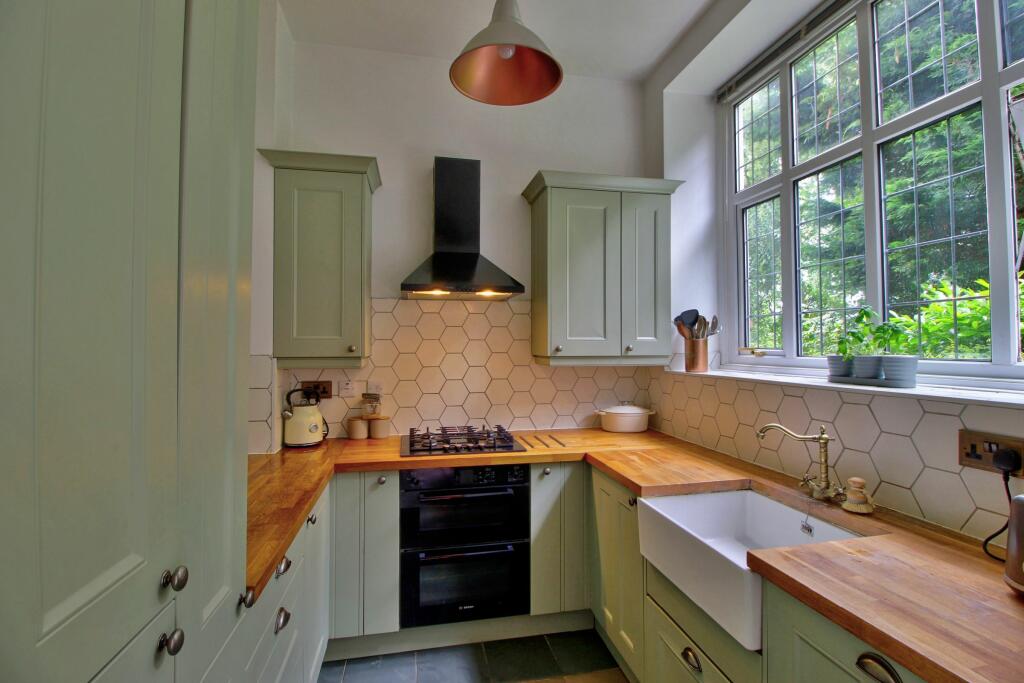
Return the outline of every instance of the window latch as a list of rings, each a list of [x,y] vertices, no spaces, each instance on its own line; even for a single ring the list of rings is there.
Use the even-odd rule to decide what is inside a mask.
[[[738,351],[741,355],[746,354],[751,355],[757,358],[765,357],[767,353],[763,350],[758,348],[752,347],[739,347]]]

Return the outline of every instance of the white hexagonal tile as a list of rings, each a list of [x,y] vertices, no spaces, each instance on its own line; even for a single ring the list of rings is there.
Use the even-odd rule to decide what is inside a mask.
[[[374,298],[371,302],[371,307],[374,312],[391,312],[395,307],[398,302],[398,299],[390,298]]]
[[[424,366],[439,366],[445,355],[445,349],[438,340],[424,340],[420,345],[416,352],[416,356]]]
[[[754,461],[758,465],[780,472],[784,471],[781,460],[777,451],[762,447],[760,448]]]
[[[464,409],[461,405],[449,405],[442,414],[440,420],[443,425],[463,426],[468,423],[469,417]]]
[[[577,425],[582,428],[589,428],[599,426],[599,417],[596,412],[596,407],[593,403],[585,402],[580,402],[577,406],[573,413],[573,417]]]
[[[468,338],[464,331],[460,328],[454,327],[449,327],[444,330],[440,337],[440,343],[448,353],[462,353],[466,348],[468,342]]]
[[[491,378],[485,367],[469,367],[463,376],[463,380],[470,392],[475,393],[482,393],[486,390]]]
[[[852,392],[844,391],[840,393],[840,397],[844,403],[861,404],[867,405],[871,402],[872,394],[868,393]]]
[[[792,430],[802,434],[807,433],[810,426],[810,415],[808,411],[803,398],[792,396],[785,396],[781,402],[778,409],[778,416],[781,424]]]
[[[445,330],[445,324],[439,313],[423,313],[416,326],[423,339],[439,339],[441,335]]]
[[[543,404],[551,403],[554,399],[557,391],[553,383],[548,379],[537,379],[529,389],[531,395],[536,403]],[[516,387],[514,381],[512,386]]]
[[[515,419],[507,405],[492,405],[491,409],[487,412],[486,421],[491,427],[504,426],[509,427]]]
[[[870,405],[872,411],[881,430],[892,434],[907,435],[912,434],[923,414],[921,407],[917,400],[909,398],[888,396],[874,396]]]
[[[804,399],[807,408],[812,419],[816,420],[833,421],[842,406],[842,402],[838,392],[832,390],[811,388],[805,392]]]
[[[445,380],[444,376],[439,367],[432,367],[424,367],[417,376],[416,381],[422,391],[426,394],[438,393],[444,384]],[[437,419],[435,418],[428,418],[424,416],[424,419]]]
[[[424,394],[420,399],[416,407],[417,411],[423,420],[439,420],[446,407],[443,401],[438,394]]]
[[[413,327],[400,327],[396,332],[392,340],[400,353],[414,353],[418,348],[422,340],[417,330]]]
[[[513,316],[508,325],[508,328],[514,339],[521,340],[529,340],[531,336],[531,318],[527,315],[518,314]]]
[[[730,438],[734,436],[739,423],[734,407],[729,404],[721,404],[715,418],[718,423],[719,429],[721,435]]]
[[[398,409],[392,417],[392,425],[397,429],[399,433],[406,433],[409,429],[419,427],[422,419],[417,411],[412,407],[403,407]]]
[[[510,322],[513,316],[512,310],[507,302],[493,302],[488,305],[485,315],[493,326],[507,326]]]
[[[690,400],[686,392],[686,385],[681,382],[676,382],[672,385],[671,394],[674,407],[681,410],[685,409],[686,405]]]
[[[578,426],[572,416],[564,416],[558,415],[556,418],[551,428],[558,430],[561,429],[573,429]]]
[[[717,445],[720,434],[717,423],[713,417],[708,416],[704,416],[699,427],[702,441],[706,447],[713,448]]]
[[[698,401],[689,401],[684,409],[687,419],[686,424],[692,428],[698,428],[703,417],[703,411]]]
[[[966,467],[959,473],[977,507],[990,511],[1005,515],[1007,511],[1007,502],[1001,476],[995,473]],[[1010,483],[1011,497],[1024,493],[1024,481],[1018,478],[1011,478]]]
[[[699,399],[699,397],[704,385],[702,380],[700,377],[692,376],[685,376],[681,380],[685,388],[688,397],[692,399]]]
[[[614,392],[610,390],[600,390],[597,394],[594,400],[595,405],[600,409],[606,409],[618,405],[620,403]]]
[[[372,333],[374,339],[391,339],[398,328],[398,323],[394,317],[389,311],[382,313],[377,313],[373,314],[371,325]]]
[[[400,354],[392,365],[393,369],[400,380],[414,380],[421,370],[422,365],[416,355],[411,354]]]
[[[517,366],[512,368],[508,376],[510,383],[515,391],[528,392],[535,382],[535,378],[529,367],[523,366]]]
[[[716,389],[719,399],[722,403],[731,404],[735,399],[738,391],[738,387],[736,381],[731,379],[723,378],[716,383]]]
[[[398,351],[393,342],[389,339],[379,339],[374,341],[371,353],[373,359],[376,365],[381,366],[393,365],[398,355]]]
[[[529,417],[515,417],[509,427],[510,430],[515,431],[531,431],[536,428]]]
[[[248,394],[247,409],[249,421],[267,421],[271,414],[272,410],[272,398],[271,393],[267,388],[261,389],[249,389]]]
[[[558,415],[567,415],[571,416],[574,412],[578,403],[574,394],[570,391],[561,390],[556,392],[552,401],[552,405]]]
[[[870,451],[880,432],[876,422],[868,406],[859,404],[844,404],[839,411],[834,423],[840,437],[847,447],[863,451]]]
[[[470,340],[467,344],[463,352],[464,357],[470,366],[482,366],[486,364],[489,358],[491,353],[489,348],[483,340]]]
[[[530,418],[536,429],[549,429],[553,427],[557,414],[551,405],[547,404],[537,404],[530,414]]]
[[[961,529],[961,532],[969,536],[979,539],[987,538],[992,533],[1004,525],[1008,517],[1004,514],[993,513],[985,510],[977,509]],[[991,544],[1001,548],[1006,548],[1007,535],[1005,531],[992,540]]]
[[[551,373],[551,379],[557,389],[562,390],[571,390],[574,386],[577,380],[577,374],[573,368],[569,367],[558,367]]]
[[[974,512],[975,505],[962,480],[957,474],[929,468],[922,473],[913,486],[914,496],[918,502],[926,519],[951,529],[959,530]]]
[[[752,426],[741,424],[737,428],[734,440],[736,448],[737,456],[745,460],[752,462],[755,458],[761,444]]]
[[[579,402],[586,403],[590,403],[594,401],[599,390],[599,388],[592,378],[579,378],[576,382],[573,388],[573,392]]]
[[[398,381],[398,377],[390,367],[378,367],[373,369],[369,377],[370,381],[380,384],[382,393],[387,394],[392,394]]]
[[[515,417],[529,417],[535,405],[532,398],[528,392],[514,392],[507,404]]]
[[[740,423],[747,425],[753,425],[760,410],[755,396],[753,392],[748,390],[739,390],[734,401],[734,407]]]
[[[713,416],[717,413],[720,404],[719,397],[715,388],[710,386],[705,386],[702,390],[699,400],[704,415]]]
[[[422,392],[415,381],[411,381],[403,380],[398,383],[392,396],[399,407],[415,407],[422,396]]]
[[[602,366],[597,369],[594,376],[594,380],[600,389],[606,389],[610,390],[614,388],[615,384],[618,380],[618,376],[613,367]]]
[[[776,412],[784,396],[782,389],[779,386],[761,383],[756,386],[754,392],[755,396],[761,409],[767,411],[772,412]]]
[[[718,452],[736,457],[737,450],[735,442],[733,438],[724,436],[721,436],[716,447]]]
[[[636,366],[624,365],[626,366],[616,366],[614,369],[616,373],[619,377],[635,377],[638,369]]]
[[[519,314],[530,314],[531,310],[531,301],[528,299],[512,299],[507,302],[513,312]]]
[[[512,343],[509,349],[508,354],[514,364],[518,366],[532,366],[535,376],[545,376],[553,371],[550,367],[537,365],[533,363],[533,357],[529,342],[520,340]]]
[[[799,386],[782,385],[782,388],[784,395],[789,396],[801,397],[805,394],[806,388]]]
[[[483,314],[470,314],[461,328],[465,333],[469,339],[474,339],[481,340],[486,338],[486,336],[491,329],[491,324]]]
[[[963,411],[965,406],[963,404],[937,401],[926,400],[922,399],[920,403],[925,412],[959,416]]]
[[[486,367],[492,378],[508,378],[514,367],[508,355],[503,353],[497,353],[491,355],[487,362]],[[532,381],[532,373],[530,373]]]
[[[423,311],[416,300],[399,300],[392,311],[392,313],[399,325],[412,326],[416,324]]]
[[[468,417],[472,419],[485,419],[491,407],[491,402],[484,393],[470,393],[466,399],[463,406]]]
[[[512,345],[513,339],[507,328],[501,327],[493,327],[485,339],[492,352],[499,352],[503,353],[508,351]]]
[[[1006,408],[973,404],[967,406],[962,415],[964,424],[970,429],[1008,436],[1024,437],[1024,411]]]
[[[922,417],[913,433],[912,438],[919,453],[927,466],[956,473],[960,471],[961,467],[958,462],[958,432],[963,426],[959,417],[950,415],[928,413]]]
[[[462,380],[450,379],[445,382],[440,391],[440,395],[442,399],[447,406],[459,406],[464,402],[469,394],[469,392]]]
[[[846,486],[847,480],[851,477],[859,477],[864,479],[866,483],[866,491],[871,494],[878,486],[881,479],[868,453],[849,449],[842,451],[834,465],[835,473],[839,478],[842,485]]]
[[[449,353],[442,360],[440,366],[442,372],[446,378],[453,379],[462,379],[468,371],[469,367],[462,355]]]
[[[639,390],[634,378],[632,377],[620,377],[616,382],[613,390],[616,396],[619,401],[635,401]]]
[[[470,314],[479,314],[481,315],[485,313],[490,303],[489,301],[464,300],[463,302]]]
[[[514,392],[509,382],[505,379],[493,379],[490,383],[486,391],[487,396],[493,405],[507,404]]]
[[[883,481],[903,487],[908,487],[912,485],[924,467],[922,462],[910,438],[896,435],[882,434],[874,445],[870,452],[876,469]]]
[[[468,310],[462,301],[446,301],[442,306],[440,313],[443,320],[447,326],[457,327],[464,324],[469,314]]]
[[[801,477],[807,470],[811,462],[806,449],[803,443],[790,439],[784,439],[779,446],[777,453],[783,472],[794,477]]]
[[[894,485],[883,481],[878,487],[873,495],[877,505],[898,511],[919,518],[923,517],[921,510],[912,492],[907,488]]]

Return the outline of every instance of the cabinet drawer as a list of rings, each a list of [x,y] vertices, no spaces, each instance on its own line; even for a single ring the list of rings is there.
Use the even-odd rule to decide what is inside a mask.
[[[172,601],[126,646],[91,680],[95,683],[111,683],[127,681],[144,681],[148,683],[173,683],[175,675],[174,658],[162,651],[157,650],[161,634],[170,634],[175,627],[175,603]],[[184,648],[188,647],[189,643],[186,636]]]
[[[728,679],[711,660],[669,617],[652,599],[648,596],[645,600],[645,678],[645,683],[730,683]]]
[[[700,646],[723,670],[734,683],[758,683],[761,678],[762,656],[758,653],[746,649],[674,585],[659,571],[647,562],[646,575],[647,593],[654,602]]]
[[[301,530],[285,555],[293,562],[286,573],[272,578],[245,619],[236,632],[245,665],[245,670],[252,679],[263,669],[269,655],[269,647],[265,647],[267,633],[273,634],[273,624],[278,608],[282,606],[286,593],[295,582],[296,576],[302,571],[304,530]]]
[[[303,580],[294,578],[287,587],[284,598],[278,608],[274,610],[271,618],[257,647],[260,657],[267,656],[266,663],[262,668],[258,679],[259,683],[298,682],[301,678],[302,645],[301,630],[303,616],[300,612],[300,600],[303,589]],[[288,620],[282,628],[276,631],[278,617],[281,613],[289,615]],[[285,678],[289,668],[298,665],[298,678]],[[293,567],[294,570],[302,570],[303,559],[298,566]],[[250,668],[250,674],[258,669]]]

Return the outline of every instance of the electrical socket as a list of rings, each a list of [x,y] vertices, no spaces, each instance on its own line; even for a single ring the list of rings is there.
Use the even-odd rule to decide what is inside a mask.
[[[330,381],[316,380],[318,381],[304,381],[300,382],[300,389],[312,389],[316,391],[319,398],[322,400],[331,398],[332,394],[332,382]]]
[[[339,397],[346,398],[354,398],[355,394],[354,384],[352,380],[346,380],[342,382],[339,388]]]
[[[993,464],[993,457],[995,452],[1003,448],[1011,448],[1024,455],[1024,439],[1020,438],[961,429],[959,433],[958,461],[960,465],[1000,474],[1002,473]],[[1010,475],[1021,478],[1023,472],[1019,469]]]

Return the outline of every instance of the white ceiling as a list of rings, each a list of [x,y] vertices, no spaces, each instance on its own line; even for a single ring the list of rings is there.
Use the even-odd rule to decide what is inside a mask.
[[[624,80],[642,79],[699,14],[712,0],[519,0],[523,22],[543,39],[567,73]],[[453,59],[470,39],[489,22],[494,3],[490,0],[279,0],[295,41],[340,45],[446,59]]]

